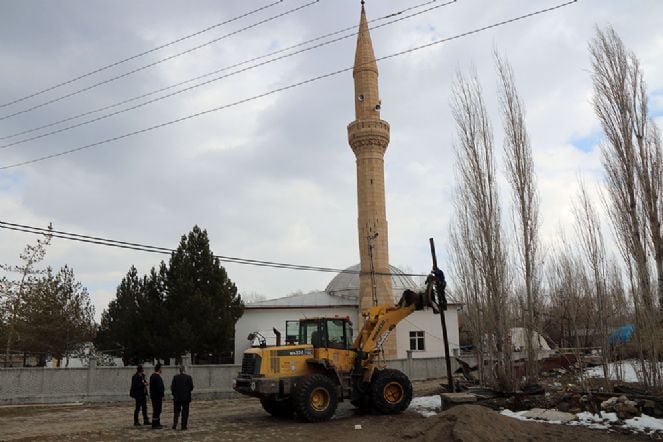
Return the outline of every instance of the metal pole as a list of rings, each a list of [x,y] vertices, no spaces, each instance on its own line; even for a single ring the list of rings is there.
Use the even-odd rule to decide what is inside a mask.
[[[378,305],[377,291],[375,277],[375,272],[373,256],[373,241],[378,237],[378,233],[376,231],[374,234],[370,234],[367,236],[368,244],[368,250],[370,265],[370,270],[371,288],[373,307]]]
[[[443,333],[443,339],[448,385],[449,392],[455,392],[450,359],[448,337],[445,314],[447,307],[446,292],[445,294],[446,283],[444,273],[438,268],[437,263],[434,241],[432,237],[429,239],[433,263],[433,273],[435,277],[435,286],[438,298],[438,304],[440,308],[440,313],[441,325]]]

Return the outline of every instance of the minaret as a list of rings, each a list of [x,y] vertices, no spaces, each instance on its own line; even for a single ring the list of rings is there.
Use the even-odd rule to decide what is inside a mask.
[[[361,13],[353,73],[355,94],[354,98],[356,119],[348,125],[348,133],[349,143],[356,157],[358,206],[358,234],[361,266],[359,307],[362,311],[374,305],[372,281],[375,280],[375,292],[378,304],[394,304],[388,257],[388,231],[385,206],[384,155],[390,139],[390,125],[379,117],[381,104],[378,89],[378,71],[368,27],[364,5],[362,0]],[[394,332],[384,346],[385,358],[392,359],[396,357],[396,336]]]

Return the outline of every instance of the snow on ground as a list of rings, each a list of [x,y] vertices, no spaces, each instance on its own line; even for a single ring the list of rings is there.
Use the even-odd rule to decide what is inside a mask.
[[[638,382],[639,361],[634,360],[626,360],[622,361],[609,363],[608,367],[609,379],[614,380],[622,380],[626,382]],[[601,366],[597,366],[586,369],[585,373],[589,378],[604,378],[603,367]]]
[[[608,366],[609,379],[614,380],[621,380],[627,382],[640,382],[639,375],[641,371],[640,361],[633,359],[609,363]],[[597,366],[586,369],[585,374],[591,378],[603,378],[604,375],[602,366]],[[659,370],[663,371],[663,361],[659,365]]]
[[[609,413],[603,412],[600,414],[594,414],[587,412],[581,412],[576,415],[577,420],[568,422],[567,425],[574,426],[581,426],[589,428],[606,430],[611,428],[611,425],[619,425],[623,428],[628,428],[635,432],[641,432],[649,434],[656,432],[663,432],[663,419],[654,418],[643,414],[642,416],[624,420],[621,426],[615,413]],[[520,420],[542,422],[541,420],[529,418],[524,416],[527,411],[514,412],[510,410],[506,409],[501,412],[502,415]],[[562,424],[558,421],[549,421],[546,423],[557,424]]]
[[[441,396],[437,395],[431,396],[417,397],[413,398],[410,404],[409,408],[419,413],[425,417],[429,417],[437,414],[441,409]]]
[[[603,412],[599,414],[594,414],[587,412],[576,413],[576,419],[565,424],[572,426],[581,426],[596,429],[607,430],[614,426],[626,427],[635,432],[640,432],[648,434],[656,432],[663,432],[663,419],[654,418],[644,414],[642,416],[620,421],[615,413]],[[441,410],[441,398],[438,394],[434,396],[415,397],[411,402],[409,408],[425,417],[430,417],[438,414]],[[543,422],[540,420],[527,417],[525,415],[529,410],[515,412],[508,409],[500,411],[502,415],[513,418],[526,421]],[[547,421],[547,423],[558,424],[563,424],[559,421]]]

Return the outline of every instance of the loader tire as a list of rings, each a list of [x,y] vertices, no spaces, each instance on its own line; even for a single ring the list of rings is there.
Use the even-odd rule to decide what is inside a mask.
[[[379,372],[373,381],[371,387],[371,395],[373,403],[373,408],[378,412],[384,414],[398,414],[404,411],[409,405],[412,399],[412,386],[408,377],[403,373],[397,370],[390,369],[386,369]]]
[[[260,401],[263,408],[266,412],[275,417],[280,418],[291,418],[294,412],[291,400],[283,400],[279,401],[271,399],[261,399]]]
[[[327,376],[320,374],[311,374],[300,381],[297,386],[294,396],[294,404],[297,415],[302,419],[309,422],[319,422],[329,420],[334,414],[338,404],[337,388],[334,382]]]

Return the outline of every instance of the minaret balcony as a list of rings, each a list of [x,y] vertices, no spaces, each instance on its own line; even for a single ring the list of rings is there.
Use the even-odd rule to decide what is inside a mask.
[[[389,143],[390,137],[390,126],[385,120],[356,120],[348,125],[348,141],[354,152],[359,148],[369,147],[380,148],[384,151]]]

